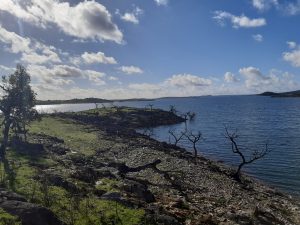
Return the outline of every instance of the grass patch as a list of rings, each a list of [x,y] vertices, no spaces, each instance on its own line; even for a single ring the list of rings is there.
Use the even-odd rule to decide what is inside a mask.
[[[31,124],[30,131],[32,133],[40,133],[59,138],[64,140],[66,145],[74,151],[82,153],[86,155],[90,155],[94,154],[97,147],[101,144],[99,140],[98,133],[94,131],[89,131],[87,126],[76,124],[71,121],[65,119],[61,119],[47,116],[44,116],[41,121],[36,121]]]
[[[1,208],[0,209],[0,225],[21,225],[21,223],[18,218],[18,217],[12,215],[8,213]]]
[[[119,191],[118,188],[118,187],[120,183],[120,182],[115,179],[104,178],[96,182],[96,187],[98,190],[102,190],[108,192],[115,192]]]

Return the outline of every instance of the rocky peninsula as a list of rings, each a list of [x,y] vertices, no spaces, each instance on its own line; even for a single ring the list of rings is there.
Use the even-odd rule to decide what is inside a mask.
[[[42,116],[41,120],[31,124],[28,143],[12,142],[7,156],[14,170],[13,177],[8,185],[10,190],[0,189],[0,224],[51,225],[61,224],[72,225],[114,224],[133,225],[145,224],[150,225],[183,225],[216,224],[224,225],[245,224],[300,224],[300,202],[288,195],[268,187],[244,175],[241,183],[232,178],[232,169],[220,163],[212,161],[200,156],[195,160],[192,154],[186,150],[168,143],[156,141],[148,136],[136,132],[136,128],[146,128],[183,122],[184,119],[170,112],[154,109],[139,109],[123,107],[113,107],[90,110],[76,113],[59,113]]]

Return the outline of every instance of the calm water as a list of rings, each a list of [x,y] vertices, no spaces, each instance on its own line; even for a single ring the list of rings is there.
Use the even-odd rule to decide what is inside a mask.
[[[268,142],[272,152],[264,158],[245,168],[248,173],[279,189],[298,195],[300,194],[300,98],[274,98],[255,96],[221,96],[217,97],[172,98],[152,101],[153,107],[169,110],[169,105],[174,105],[179,112],[194,111],[197,115],[194,121],[187,124],[189,130],[200,131],[203,133],[204,140],[198,144],[199,153],[212,159],[224,161],[227,165],[236,165],[239,160],[231,151],[231,146],[224,136],[224,125],[233,130],[237,129],[240,136],[238,141],[244,148],[247,153],[247,149],[264,148],[264,144]],[[77,111],[95,107],[94,104],[82,104],[76,105],[42,106],[38,106],[39,110],[51,112],[54,109],[58,111]],[[185,124],[171,126],[154,128],[155,139],[169,142],[171,140],[168,134],[170,128],[179,131],[184,130]],[[129,102],[115,103],[121,105],[137,107],[144,107],[151,102],[140,102]],[[187,141],[182,141],[181,146],[191,149],[191,144]]]

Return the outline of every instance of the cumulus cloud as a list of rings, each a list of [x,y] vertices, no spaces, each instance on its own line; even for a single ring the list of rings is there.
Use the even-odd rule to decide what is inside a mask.
[[[94,83],[94,84],[99,85],[104,85],[107,83],[103,80],[101,79],[103,78],[107,75],[105,73],[89,70],[85,71],[86,75],[86,76],[88,76],[88,79]]]
[[[288,62],[295,67],[300,67],[300,46],[296,46],[298,45],[294,42],[288,42],[289,47],[291,50],[283,53],[283,59]]]
[[[263,18],[256,18],[252,19],[242,14],[241,16],[236,16],[230,13],[223,11],[215,11],[214,14],[213,19],[217,21],[220,25],[224,26],[225,25],[227,20],[231,22],[232,26],[235,28],[249,28],[265,26],[267,23],[265,19]]]
[[[117,62],[113,57],[109,57],[107,56],[102,52],[94,53],[90,53],[86,52],[82,54],[81,57],[84,62],[84,63],[89,64],[97,63],[108,64],[117,64]]]
[[[166,83],[170,84],[174,86],[180,87],[195,86],[210,86],[212,83],[213,82],[209,79],[204,78],[197,76],[189,74],[177,74],[179,75],[174,75],[170,78],[166,80]]]
[[[161,5],[167,5],[169,1],[170,0],[153,0],[157,3],[156,4],[160,6]]]
[[[263,40],[263,36],[260,34],[254,34],[256,35],[252,35],[252,37],[255,41],[260,42],[264,41]]]
[[[234,74],[230,72],[226,72],[224,75],[224,81],[228,83],[237,82],[239,81]]]
[[[56,52],[56,48],[52,46],[47,46],[37,41],[33,41],[29,38],[23,37],[13,32],[10,32],[0,25],[0,42],[4,43],[6,46],[6,50],[10,52],[15,54],[20,53],[22,54],[21,59],[24,62],[33,63],[33,64],[56,63],[60,63],[61,59],[60,58]]]
[[[136,74],[142,74],[144,72],[141,68],[134,66],[123,66],[119,68],[119,70],[129,75]]]
[[[296,88],[297,87],[297,83],[293,80],[293,75],[290,74],[286,72],[284,73],[280,71],[275,70],[271,70],[271,71],[268,75],[264,75],[258,68],[252,67],[244,67],[246,68],[241,68],[239,71],[241,75],[245,76],[245,84],[247,89],[251,90],[255,90],[256,92],[271,91],[281,91],[292,90]]]
[[[131,12],[127,12],[123,14],[123,15],[119,13],[119,11],[116,12],[116,14],[120,16],[121,19],[127,22],[130,22],[135,24],[139,24],[139,16],[143,14],[143,10],[138,7],[137,7]]]
[[[278,6],[279,4],[278,0],[252,0],[252,5],[259,10],[263,11],[268,9],[272,7],[273,6]]]
[[[296,15],[300,13],[300,0],[288,1],[270,0],[252,0],[252,3],[253,7],[254,7],[260,11],[264,11],[268,10],[273,7],[282,12],[288,15],[292,15],[290,16]]]
[[[26,1],[27,4],[20,5],[17,1],[9,0],[1,0],[0,10],[5,11],[34,25],[45,28],[52,24],[54,24],[66,34],[82,39],[94,39],[103,41],[108,40],[121,44],[123,39],[123,35],[116,24],[112,20],[112,16],[105,6],[93,0],[89,0],[81,2],[74,6],[71,6],[69,2],[63,2],[56,0],[30,0]]]
[[[40,85],[47,85],[48,89],[51,85],[61,85],[59,86],[65,85],[74,84],[74,79],[79,78],[85,78],[89,80],[94,84],[99,85],[104,85],[105,83],[106,82],[102,79],[106,76],[105,73],[100,72],[92,70],[82,70],[76,67],[71,66],[67,65],[55,65],[48,67],[40,65],[29,65],[27,69],[29,73],[34,79],[38,80]]]

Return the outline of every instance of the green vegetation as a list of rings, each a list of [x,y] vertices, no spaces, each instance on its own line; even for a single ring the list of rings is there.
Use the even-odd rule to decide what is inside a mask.
[[[93,194],[92,190],[97,189],[106,192],[114,192],[118,191],[119,181],[114,179],[102,178],[95,186],[72,178],[65,172],[65,168],[57,162],[57,158],[45,152],[35,155],[28,149],[20,149],[10,148],[7,152],[7,158],[10,165],[14,172],[14,177],[8,179],[3,167],[3,163],[0,164],[0,179],[3,185],[11,190],[24,196],[28,201],[42,205],[50,209],[60,220],[69,225],[99,225],[114,224],[131,225],[140,224],[143,218],[145,213],[143,209],[133,209],[122,205],[113,201],[102,200]],[[44,116],[40,121],[36,121],[31,124],[29,132],[29,137],[34,134],[44,134],[64,140],[64,145],[72,151],[77,153],[70,153],[71,158],[78,157],[82,158],[94,155],[99,146],[106,146],[112,143],[99,139],[99,133],[88,126],[79,124],[67,119],[63,119],[56,117]],[[78,190],[86,190],[82,192],[73,192],[62,187],[54,184],[47,180],[47,176],[43,177],[43,173],[41,168],[48,168],[55,171],[78,188]],[[15,225],[19,224],[16,218],[4,212],[0,212],[0,225],[2,221],[14,221],[10,223],[2,223]]]
[[[0,225],[21,225],[21,223],[18,218],[8,213],[1,208],[0,209]]]
[[[102,190],[108,192],[114,192],[118,191],[118,187],[120,182],[115,179],[104,178],[96,182],[96,187],[98,190]]]
[[[57,137],[64,140],[65,145],[70,148],[75,152],[78,152],[86,155],[90,155],[94,154],[99,145],[104,144],[101,140],[101,144],[97,132],[93,131],[91,127],[83,126],[85,125],[76,124],[68,120],[62,119],[57,118],[49,116],[44,116],[40,122],[36,121],[31,124],[30,131],[31,133],[44,134],[54,137]]]

